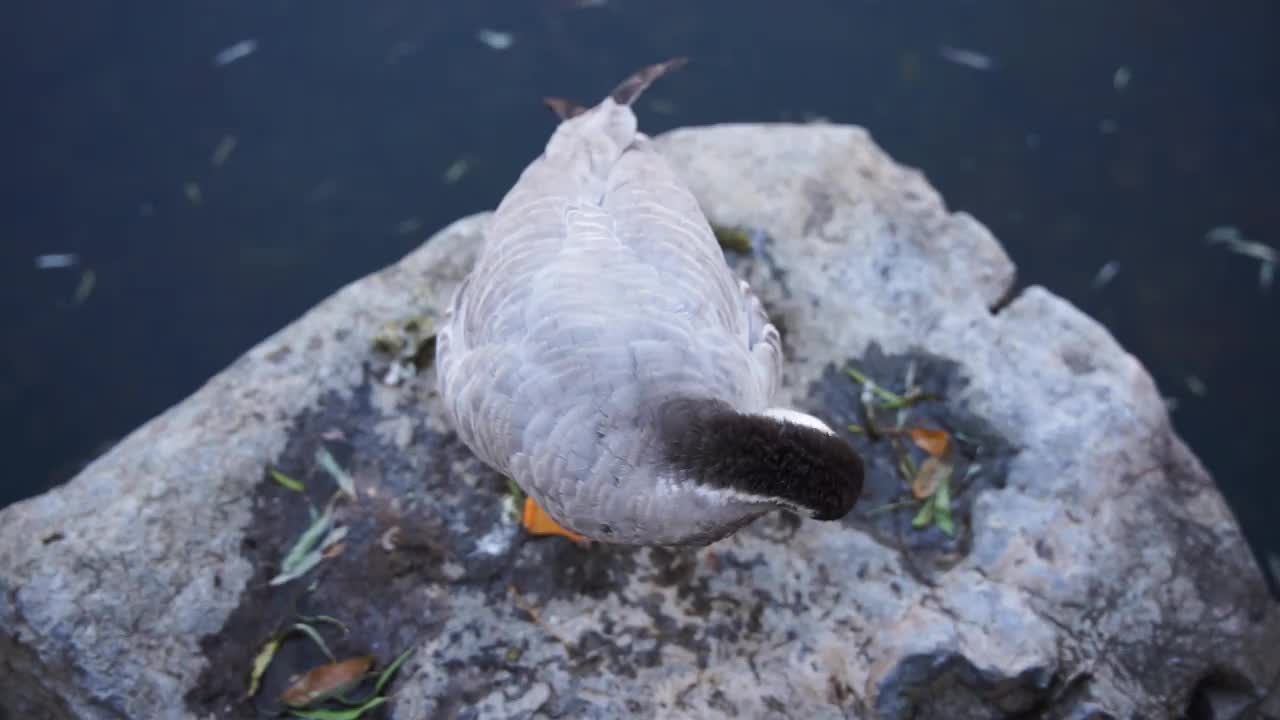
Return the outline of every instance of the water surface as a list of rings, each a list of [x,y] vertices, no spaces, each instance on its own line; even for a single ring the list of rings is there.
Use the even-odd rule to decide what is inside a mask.
[[[0,506],[42,491],[67,478],[101,449],[190,393],[247,349],[347,282],[393,262],[457,216],[491,208],[543,142],[554,121],[537,100],[546,93],[593,100],[638,66],[681,53],[696,61],[652,91],[640,110],[647,130],[729,121],[829,120],[866,126],[895,159],[922,169],[954,208],[969,211],[989,226],[1016,260],[1021,284],[1042,284],[1098,317],[1145,364],[1175,404],[1176,427],[1216,476],[1260,555],[1279,553],[1276,412],[1280,399],[1280,289],[1261,293],[1256,262],[1204,245],[1205,231],[1228,224],[1256,240],[1280,246],[1280,103],[1273,29],[1280,26],[1275,2],[930,2],[608,0],[585,8],[570,0],[339,3],[330,1],[112,3],[56,0],[10,8],[0,78],[4,99],[0,283],[4,343],[0,356],[0,428],[6,464]],[[36,271],[35,255],[77,252],[78,268]],[[222,67],[215,54],[248,40],[254,52]],[[510,47],[496,50],[476,38],[482,28],[510,34]],[[1107,263],[1120,270],[1104,288],[1092,288],[1096,274]],[[236,145],[218,168],[210,160],[229,135]],[[93,287],[80,286],[85,268],[93,270]]]

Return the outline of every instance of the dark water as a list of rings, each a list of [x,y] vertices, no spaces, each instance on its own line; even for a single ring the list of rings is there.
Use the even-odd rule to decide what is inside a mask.
[[[1176,406],[1176,425],[1218,479],[1260,555],[1280,553],[1277,407],[1280,403],[1280,289],[1260,293],[1257,262],[1204,244],[1206,230],[1227,224],[1260,241],[1280,246],[1280,52],[1273,43],[1280,7],[1272,0],[1189,2],[746,0],[609,0],[600,7],[578,8],[569,0],[471,2],[284,0],[111,3],[100,0],[49,0],[8,9],[0,49],[4,119],[0,230],[0,428],[5,468],[0,505],[37,493],[68,477],[95,452],[193,391],[242,352],[342,285],[397,259],[449,220],[493,206],[548,134],[554,119],[537,101],[545,93],[592,101],[637,67],[678,53],[696,62],[655,88],[641,114],[647,130],[724,121],[800,120],[813,115],[866,126],[894,157],[924,170],[954,208],[970,211],[993,229],[1017,262],[1022,283],[1043,284],[1097,316],[1144,362]],[[257,52],[223,68],[210,64],[215,52],[249,37],[259,41]],[[985,71],[945,60],[940,45],[979,51],[995,62]],[[78,252],[79,269],[37,271],[35,255]],[[511,47],[498,52],[475,39],[485,26],[515,34]],[[1099,292],[1090,287],[1096,271],[1113,260],[1121,272]],[[228,134],[238,143],[224,165],[212,168],[210,156]],[[73,302],[83,268],[92,268],[97,282],[83,303]],[[442,177],[460,159],[468,171],[453,184]],[[185,183],[199,185],[200,205],[188,199]],[[1114,80],[1121,66],[1131,74],[1122,90]],[[1203,381],[1203,395],[1192,391],[1187,376]]]

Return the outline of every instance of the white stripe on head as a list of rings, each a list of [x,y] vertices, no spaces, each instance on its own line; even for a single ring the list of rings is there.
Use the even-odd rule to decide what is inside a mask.
[[[690,493],[720,505],[735,503],[747,505],[764,505],[787,508],[803,515],[811,515],[813,511],[781,498],[770,497],[741,491],[732,488],[709,486],[694,482],[679,482],[668,476],[660,476],[655,484],[655,494],[666,499],[676,499],[683,493]]]
[[[821,420],[813,416],[796,410],[784,408],[770,408],[761,413],[765,416],[782,422],[786,422],[807,427],[821,431],[829,435],[835,434],[831,428]]]

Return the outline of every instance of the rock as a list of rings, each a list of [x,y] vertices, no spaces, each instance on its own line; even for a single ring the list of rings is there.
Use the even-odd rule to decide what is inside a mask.
[[[1150,376],[1098,323],[1040,287],[1012,294],[1014,267],[995,239],[973,217],[948,211],[920,173],[896,165],[856,127],[812,126],[716,126],[672,132],[660,139],[715,223],[744,230],[753,247],[730,260],[763,296],[786,337],[789,401],[841,427],[864,422],[849,365],[900,392],[908,380],[941,398],[910,409],[911,422],[950,430],[958,447],[952,511],[956,535],[911,526],[917,508],[885,506],[908,497],[890,441],[849,434],[868,460],[868,483],[858,508],[842,523],[818,523],[775,512],[715,546],[698,550],[577,547],[559,538],[527,539],[508,512],[507,483],[473,459],[441,420],[430,367],[393,385],[384,383],[389,363],[370,348],[388,322],[435,317],[474,257],[485,216],[461,219],[399,263],[349,286],[252,350],[183,402],[141,427],[65,486],[0,512],[0,716],[16,718],[244,718],[271,707],[290,677],[325,661],[303,636],[285,641],[254,700],[244,701],[252,659],[269,636],[299,615],[334,615],[350,632],[320,626],[336,655],[372,654],[384,665],[406,648],[415,650],[393,685],[388,717],[618,717],[1099,718],[1230,717],[1256,709],[1280,672],[1280,614],[1213,481],[1175,434]],[[354,478],[359,499],[334,506],[348,534],[315,571],[281,586],[267,584],[310,519],[305,497],[270,480],[271,468],[304,483],[309,502],[322,507],[337,487],[314,460],[322,444]],[[398,378],[416,365],[394,360]]]

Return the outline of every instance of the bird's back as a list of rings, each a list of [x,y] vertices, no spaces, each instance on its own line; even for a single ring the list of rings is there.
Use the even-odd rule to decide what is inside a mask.
[[[697,202],[648,138],[636,131],[636,119],[627,103],[609,99],[562,121],[541,156],[531,163],[491,217],[478,263],[457,293],[436,344],[440,391],[460,436],[485,462],[518,480],[557,520],[592,507],[603,514],[608,506],[653,488],[625,488],[640,481],[632,471],[652,463],[652,413],[665,399],[706,396],[752,412],[765,408],[776,386],[781,358],[777,336],[749,289],[733,277]]]

